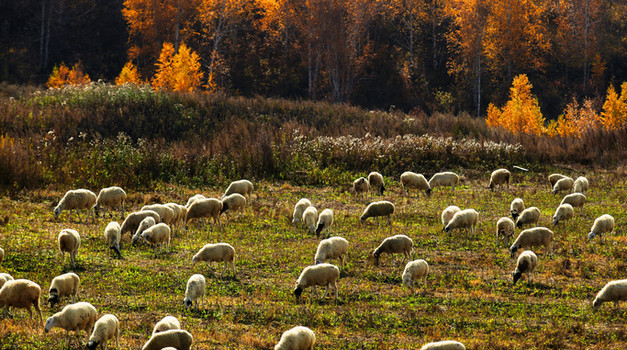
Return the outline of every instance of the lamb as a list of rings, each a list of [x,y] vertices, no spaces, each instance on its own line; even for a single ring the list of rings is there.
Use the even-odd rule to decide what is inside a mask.
[[[533,281],[533,274],[532,274],[536,267],[537,263],[537,257],[535,253],[530,250],[526,250],[520,254],[517,260],[517,266],[515,270],[512,274],[513,278],[513,284],[515,284],[521,277],[523,273],[528,273],[528,284],[531,284]]]
[[[353,190],[356,194],[360,195],[364,193],[367,193],[370,189],[370,185],[368,181],[365,177],[360,177],[353,182]]]
[[[476,226],[478,222],[479,213],[473,209],[466,209],[458,212],[454,214],[454,215],[445,228],[445,232],[450,233],[454,229],[470,229],[471,234],[474,236],[476,231]]]
[[[200,218],[209,217],[213,218],[214,224],[220,225],[220,221],[219,217],[222,210],[223,204],[220,200],[213,198],[207,199],[199,199],[193,202],[188,209],[186,220],[188,224],[190,220]]]
[[[178,329],[172,329],[165,331],[156,333],[152,335],[150,339],[146,342],[142,348],[142,350],[161,350],[168,347],[172,347],[178,350],[189,350],[193,342],[193,336],[188,332],[184,330]]]
[[[402,284],[410,288],[412,293],[414,292],[414,286],[415,282],[421,280],[426,288],[427,278],[429,271],[429,266],[427,262],[422,259],[411,261],[406,264],[404,271],[402,275]]]
[[[100,343],[102,347],[105,350],[107,349],[107,342],[111,339],[115,339],[116,347],[119,350],[119,321],[114,315],[110,314],[106,314],[96,321],[96,322],[92,333],[88,340],[86,348],[91,350],[95,350]]]
[[[440,186],[451,186],[451,192],[454,192],[455,187],[459,181],[459,176],[452,172],[444,172],[440,173],[437,173],[433,175],[429,181],[429,185],[431,189]]]
[[[318,245],[316,253],[314,259],[314,264],[320,264],[325,262],[325,260],[335,259],[339,258],[341,261],[341,265],[344,269],[344,257],[347,253],[348,247],[348,241],[341,237],[331,237],[327,239],[323,239]]]
[[[228,187],[225,192],[224,197],[232,194],[237,193],[246,197],[247,201],[251,202],[252,198],[252,192],[254,188],[253,184],[249,181],[244,179],[243,180],[233,181]]]
[[[170,226],[175,219],[175,214],[173,209],[168,206],[164,204],[154,204],[150,205],[147,205],[141,208],[141,211],[147,210],[151,210],[155,212],[159,215],[161,222],[166,224]]]
[[[453,205],[454,206],[449,206],[443,210],[442,214],[441,215],[441,219],[443,226],[442,232],[443,231],[455,214],[462,210],[458,207]]]
[[[522,212],[518,218],[516,222],[516,226],[520,229],[524,226],[530,224],[537,225],[539,219],[541,214],[540,210],[536,207],[529,207]]]
[[[377,266],[379,265],[379,260],[382,253],[393,254],[404,254],[401,263],[405,262],[405,258],[410,258],[410,254],[413,249],[413,241],[409,237],[405,235],[401,234],[385,238],[379,246],[373,251],[372,256],[374,260],[374,265]]]
[[[62,311],[56,313],[46,320],[44,331],[47,332],[56,327],[66,330],[66,336],[65,347],[68,344],[70,331],[75,331],[77,338],[80,331],[86,331],[86,343],[92,330],[97,318],[97,310],[93,305],[87,302],[80,302],[65,306]]]
[[[507,169],[497,169],[491,173],[489,188],[493,191],[497,185],[502,190],[502,186],[506,184],[508,189],[509,189],[510,180],[511,174]]]
[[[305,210],[303,214],[303,223],[308,230],[310,234],[314,234],[316,229],[316,223],[318,219],[318,213],[317,209],[313,206],[308,206]]]
[[[188,210],[192,204],[197,200],[202,199],[207,199],[204,195],[200,194],[198,194],[189,198],[185,206]]]
[[[222,197],[223,206],[219,214],[221,214],[227,211],[227,210],[232,211],[236,211],[241,210],[245,207],[246,203],[246,198],[238,193],[234,193],[227,196]]]
[[[71,190],[67,191],[56,207],[54,209],[54,216],[57,220],[62,210],[76,210],[80,222],[81,220],[78,210],[83,209],[88,209],[88,214],[95,223],[95,219],[93,209],[97,199],[96,195],[92,191],[85,189],[78,189],[76,190]],[[71,219],[71,213],[70,211],[69,219]],[[86,223],[88,218],[87,217],[85,223]]]
[[[206,285],[206,281],[204,276],[200,274],[193,274],[188,280],[185,293],[184,304],[186,309],[193,305],[196,301],[196,309],[199,309],[198,298],[202,307],[205,293]]]
[[[514,221],[507,217],[502,217],[497,221],[496,230],[496,243],[500,239],[504,239],[507,246],[509,245],[510,238],[513,238],[515,231],[515,225]]]
[[[306,198],[301,198],[297,203],[294,208],[294,210],[292,216],[293,217],[292,224],[296,224],[302,221],[304,212],[308,207],[312,205],[310,201]]]
[[[586,201],[587,201],[587,197],[584,194],[580,193],[571,193],[573,194],[566,195],[562,200],[560,204],[560,205],[565,204],[570,204],[573,208],[575,207],[579,207],[581,211],[582,215],[583,213],[583,207]]]
[[[597,294],[593,302],[593,307],[594,311],[598,310],[601,305],[606,302],[613,302],[615,308],[619,308],[619,302],[622,301],[627,300],[627,278],[622,280],[614,280],[607,283]]]
[[[79,276],[74,273],[67,273],[55,277],[52,281],[49,290],[49,296],[48,301],[52,309],[56,303],[58,303],[64,296],[71,296],[72,300],[72,303],[75,303],[77,298],[80,286],[80,280]]]
[[[144,231],[150,227],[156,225],[156,220],[152,217],[148,216],[141,221],[135,233],[132,237],[132,245],[136,244],[139,239]]]
[[[595,236],[599,235],[601,236],[606,233],[609,233],[611,237],[615,225],[615,221],[613,217],[609,214],[605,214],[595,219],[591,231],[588,235],[588,240],[592,240]]]
[[[58,244],[60,252],[62,256],[62,261],[66,260],[65,259],[65,253],[69,253],[70,257],[70,261],[73,268],[75,268],[75,264],[76,256],[81,244],[81,239],[79,234],[76,230],[70,229],[63,229],[58,236]]]
[[[335,300],[337,303],[338,291],[336,282],[340,273],[338,268],[332,264],[322,263],[323,264],[314,265],[306,267],[300,275],[296,283],[296,286],[293,292],[297,300],[299,300],[304,288],[312,286],[312,293],[315,293],[315,286],[326,286],[325,291],[321,298],[324,298],[327,294],[330,285],[335,291]]]
[[[423,175],[408,171],[401,174],[400,181],[407,194],[410,191],[408,190],[413,188],[417,190],[417,197],[420,191],[424,191],[426,195],[431,196],[431,189],[429,183]]]
[[[119,208],[122,220],[124,218],[124,214],[125,210],[124,204],[127,196],[126,192],[122,188],[115,186],[111,187],[103,188],[99,193],[96,200],[96,203],[93,208],[96,216],[98,216],[101,208],[109,213],[110,217],[112,217],[110,210],[114,208]]]
[[[552,223],[555,227],[560,221],[564,221],[572,219],[574,216],[574,211],[573,207],[569,204],[561,204],[556,210],[554,214]]]
[[[112,221],[106,227],[104,233],[104,238],[107,243],[109,248],[114,250],[121,259],[120,243],[121,235],[121,227],[118,222]]]
[[[560,180],[560,179],[567,178],[568,176],[557,173],[554,173],[548,176],[548,180],[550,184],[550,187],[553,188],[556,182]]]
[[[552,231],[547,228],[543,227],[536,227],[534,228],[526,229],[521,232],[510,248],[511,257],[514,257],[515,253],[521,248],[529,249],[533,249],[534,245],[535,247],[542,245],[545,247],[545,254],[551,254],[552,250],[551,244],[553,240],[554,235]]]
[[[281,337],[280,341],[275,345],[274,350],[312,350],[315,342],[315,336],[314,332],[310,329],[306,327],[302,326],[298,326],[284,332]]]
[[[395,208],[394,204],[388,201],[380,201],[374,202],[369,204],[364,211],[360,219],[362,223],[367,219],[371,217],[379,217],[383,216],[387,217],[388,224],[391,225],[391,216],[394,212]]]
[[[164,244],[166,248],[166,252],[169,252],[169,248],[171,237],[171,230],[169,226],[164,223],[160,223],[150,227],[142,232],[141,237],[148,243],[154,246],[154,254],[157,255],[157,247],[159,247],[161,253],[163,249]]]
[[[14,280],[13,278],[10,274],[6,273],[0,273],[0,288],[2,288],[2,287],[6,282]]]
[[[221,274],[221,277],[227,269],[229,262],[232,268],[234,276],[236,272],[234,263],[235,257],[235,250],[230,244],[226,243],[218,243],[214,244],[207,244],[202,248],[193,256],[192,261],[193,266],[197,263],[204,261],[211,263],[212,262],[224,262],[224,269]]]
[[[158,322],[155,325],[153,329],[152,335],[169,330],[175,329],[179,329],[181,328],[179,320],[176,317],[172,316],[166,316]]]
[[[383,195],[384,191],[385,191],[384,180],[383,176],[380,173],[376,172],[371,172],[368,176],[368,182],[371,190],[373,190]]]
[[[320,237],[320,234],[324,231],[328,231],[334,220],[334,214],[332,210],[330,209],[325,209],[320,213],[316,226],[316,236]]]
[[[128,215],[124,221],[121,226],[121,236],[126,232],[134,233],[136,231],[142,220],[149,216],[153,218],[157,224],[161,221],[160,215],[154,211],[150,210],[146,210],[144,211],[134,212]]]
[[[576,179],[573,186],[573,193],[580,193],[585,194],[588,189],[589,185],[588,179],[585,177],[581,176]]]
[[[447,340],[443,341],[433,342],[426,344],[419,349],[421,350],[466,350],[466,347],[461,343],[456,341],[450,340]]]
[[[10,307],[21,308],[27,310],[31,319],[34,317],[31,309],[31,305],[39,315],[39,325],[42,321],[42,315],[39,302],[41,293],[41,288],[37,283],[24,279],[13,280],[11,276],[7,276],[11,279],[9,279],[5,276],[6,281],[0,289],[0,309],[6,308],[10,311]]]
[[[557,181],[554,186],[552,190],[553,194],[556,194],[563,191],[571,192],[574,184],[574,180],[568,176]]]
[[[524,201],[520,198],[516,198],[511,202],[510,207],[510,212],[513,219],[514,220],[516,220],[519,215],[525,210]]]

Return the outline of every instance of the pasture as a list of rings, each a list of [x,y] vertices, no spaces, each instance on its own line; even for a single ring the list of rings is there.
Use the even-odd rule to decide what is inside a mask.
[[[56,221],[51,211],[66,190],[31,190],[0,198],[0,214],[9,216],[9,222],[0,228],[0,245],[6,252],[0,271],[38,283],[42,289],[41,303],[44,320],[70,301],[66,299],[52,311],[46,303],[50,282],[56,275],[73,270],[81,277],[80,301],[88,301],[98,309],[99,315],[112,312],[121,322],[121,349],[139,349],[149,339],[153,325],[165,315],[175,315],[194,338],[193,349],[272,349],[284,331],[300,324],[316,332],[316,349],[418,349],[426,342],[448,339],[460,340],[469,349],[627,349],[626,308],[615,310],[610,302],[594,313],[591,304],[597,292],[610,280],[627,278],[627,239],[625,235],[627,204],[627,177],[598,170],[584,172],[590,183],[583,215],[576,209],[574,219],[552,229],[550,220],[563,195],[550,194],[546,173],[514,173],[511,188],[493,193],[487,187],[490,172],[457,171],[463,178],[453,194],[449,188],[435,188],[430,197],[404,194],[397,178],[386,178],[386,194],[357,197],[349,191],[350,184],[340,183],[333,187],[313,187],[255,181],[253,199],[243,212],[222,216],[222,228],[209,223],[191,222],[188,230],[174,231],[170,251],[155,255],[147,245],[131,246],[128,232],[122,239],[122,260],[104,245],[103,230],[110,220],[107,215],[85,225],[64,211]],[[342,236],[349,241],[349,257],[338,281],[339,299],[336,305],[331,296],[321,300],[307,288],[299,305],[291,292],[302,269],[312,263],[319,239],[290,223],[294,204],[304,196],[320,211],[329,207],[336,213],[331,235]],[[553,256],[546,257],[542,248],[536,249],[539,259],[533,284],[528,285],[526,276],[514,287],[511,274],[516,265],[504,243],[495,241],[495,221],[509,214],[509,203],[516,197],[524,198],[525,206],[537,206],[542,212],[539,224],[554,230]],[[62,349],[65,332],[59,328],[45,334],[41,325],[34,327],[25,310],[12,310],[14,318],[0,317],[0,349]],[[424,259],[431,265],[426,288],[419,287],[413,295],[401,283],[400,256],[383,255],[377,268],[368,257],[384,238],[394,234],[405,234],[414,240],[413,259]],[[194,193],[219,198],[224,189],[209,186],[194,190],[176,185],[160,184],[151,192],[128,191],[127,213],[153,201],[185,203]],[[191,258],[204,244],[226,241],[236,248],[236,276],[229,271],[220,277],[223,265],[191,264]],[[480,214],[476,238],[461,232],[443,233],[439,213],[449,205],[476,209]],[[74,270],[66,259],[62,264],[56,238],[62,228],[75,228],[83,239]],[[201,310],[185,310],[183,303],[186,281],[194,273],[202,273],[207,279],[205,302]],[[595,218],[607,212],[617,220],[614,237],[605,244],[585,239]],[[385,199],[397,205],[391,228],[384,219],[359,222],[359,217],[369,202]],[[71,348],[83,348],[85,335],[81,332],[80,344],[72,333]],[[585,171],[560,170],[574,179]]]

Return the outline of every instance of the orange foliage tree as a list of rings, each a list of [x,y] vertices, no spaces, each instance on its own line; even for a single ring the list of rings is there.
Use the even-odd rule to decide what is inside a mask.
[[[132,62],[133,61],[128,61],[123,68],[119,75],[115,80],[116,85],[122,85],[127,83],[136,84],[141,84],[142,82],[136,67]]]
[[[599,116],[593,106],[592,100],[586,99],[581,107],[574,98],[566,107],[563,115],[559,117],[555,124],[555,133],[552,135],[549,133],[550,137],[555,135],[566,136],[580,136],[587,131],[598,128],[601,124]]]
[[[47,82],[46,86],[53,88],[57,88],[62,87],[68,85],[75,85],[86,84],[92,81],[87,74],[83,72],[80,62],[74,65],[71,69],[63,63],[59,66],[55,66]]]
[[[621,95],[619,96],[612,85],[609,86],[606,98],[601,115],[601,122],[606,129],[616,129],[627,126],[627,82],[623,82],[621,86]]]
[[[176,54],[172,43],[164,43],[162,50],[157,63],[157,71],[152,81],[152,86],[157,89],[163,89],[183,92],[184,91],[191,92],[200,89],[203,73],[200,69],[200,60],[199,56],[184,44],[181,44]]]

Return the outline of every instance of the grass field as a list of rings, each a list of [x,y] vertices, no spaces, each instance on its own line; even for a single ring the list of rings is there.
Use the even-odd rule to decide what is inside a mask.
[[[79,300],[91,302],[101,314],[114,313],[121,322],[121,349],[139,349],[148,340],[154,324],[168,313],[179,318],[183,328],[194,335],[194,349],[272,349],[282,332],[297,325],[306,325],[316,333],[316,349],[418,349],[426,342],[447,339],[460,340],[469,349],[627,349],[626,309],[615,310],[610,302],[594,313],[590,305],[596,293],[609,281],[627,277],[627,239],[624,234],[627,193],[627,177],[601,171],[585,172],[591,184],[583,216],[577,209],[575,219],[555,229],[554,256],[546,257],[541,248],[534,283],[528,286],[526,278],[514,287],[511,276],[515,264],[504,243],[496,244],[494,232],[497,219],[509,215],[509,202],[519,195],[527,205],[541,208],[540,226],[548,226],[561,197],[550,193],[545,173],[514,174],[511,189],[493,193],[486,188],[489,174],[462,173],[462,182],[452,195],[449,189],[436,188],[431,197],[406,197],[396,179],[386,179],[389,191],[383,196],[355,197],[347,184],[323,188],[293,186],[283,183],[256,183],[252,204],[243,211],[223,219],[223,228],[193,222],[188,230],[175,232],[169,253],[155,255],[148,246],[131,247],[128,234],[123,237],[122,259],[116,259],[101,238],[109,217],[90,223],[69,222],[65,211],[57,222],[51,213],[64,191],[35,190],[0,199],[0,214],[9,216],[9,224],[0,227],[0,245],[6,252],[0,271],[37,282],[42,288],[41,302],[44,320],[62,307],[51,310],[45,301],[52,277],[71,270],[69,260],[62,264],[55,239],[62,228],[75,228],[83,238],[75,270],[82,282]],[[345,237],[349,242],[349,258],[339,280],[339,303],[330,298],[322,300],[305,290],[302,304],[296,303],[291,289],[303,268],[311,264],[319,240],[290,223],[293,207],[300,197],[308,197],[318,209],[332,208],[336,215],[331,234]],[[413,296],[401,283],[401,258],[384,255],[378,268],[367,257],[386,236],[403,233],[414,240],[414,259],[426,259],[431,267],[426,289],[418,289]],[[62,349],[65,332],[57,328],[45,335],[42,325],[34,328],[24,310],[13,310],[15,318],[0,318],[0,349]],[[206,243],[227,242],[235,246],[237,275],[219,276],[223,266],[191,265],[191,257]],[[453,204],[463,208],[473,208],[481,212],[476,238],[458,232],[448,235],[441,231],[440,210]],[[161,184],[152,193],[128,193],[132,211],[154,199],[183,203],[195,193],[218,198],[223,190],[209,186],[200,191]],[[193,273],[204,273],[208,283],[204,308],[188,311],[182,307],[186,281]],[[396,206],[392,227],[372,219],[361,225],[358,219],[367,203],[381,199],[391,200]],[[607,245],[584,240],[595,218],[606,212],[615,217],[618,229]],[[82,348],[72,335],[72,348]]]

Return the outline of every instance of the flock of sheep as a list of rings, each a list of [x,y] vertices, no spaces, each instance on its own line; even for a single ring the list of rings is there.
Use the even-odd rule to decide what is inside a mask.
[[[173,232],[187,226],[191,220],[212,219],[215,224],[220,225],[220,215],[228,210],[235,211],[244,208],[252,198],[253,184],[246,180],[232,182],[221,199],[209,198],[200,195],[192,196],[184,206],[174,203],[148,205],[124,217],[126,193],[120,187],[110,187],[101,190],[98,196],[87,189],[69,190],[54,209],[55,219],[65,210],[76,211],[86,209],[93,221],[103,211],[118,209],[124,220],[121,225],[114,220],[105,227],[104,238],[108,247],[121,257],[120,244],[121,236],[128,231],[132,234],[132,244],[144,242],[154,247],[154,251],[168,249]],[[119,348],[119,320],[109,313],[97,319],[97,310],[89,302],[76,302],[80,284],[79,276],[71,272],[54,278],[50,284],[48,300],[51,306],[70,296],[73,302],[46,320],[44,328],[46,332],[56,327],[67,331],[66,344],[69,340],[69,331],[86,331],[86,347],[93,350],[99,345],[106,349],[109,340],[113,340]],[[342,269],[350,244],[345,238],[334,236],[320,240],[314,256],[314,264],[304,268],[297,281],[293,293],[298,301],[305,288],[311,287],[314,294],[316,286],[325,287],[323,299],[332,287],[336,301],[338,297],[337,282],[341,268],[326,262],[337,258]],[[531,248],[543,246],[545,255],[550,254],[554,235],[547,227],[531,227],[521,231],[508,250],[513,258],[520,249],[525,249],[518,257],[516,268],[512,274],[514,284],[526,273],[530,284],[533,280],[532,274],[538,265],[538,258]],[[25,308],[33,318],[31,307],[39,314],[40,324],[43,320],[39,304],[41,289],[37,282],[14,278],[3,272],[0,276],[0,308]],[[574,179],[560,174],[551,174],[549,178],[553,193],[568,192],[556,210],[552,221],[554,226],[574,217],[574,206],[583,209],[589,184],[585,177]],[[189,349],[193,341],[192,335],[181,328],[179,320],[172,316],[167,316],[154,326],[153,334],[141,349]],[[319,213],[309,200],[303,197],[295,205],[292,216],[292,224],[301,225],[312,234],[323,238],[333,224],[334,210],[326,209]],[[514,235],[516,226],[520,229],[537,224],[541,211],[535,207],[526,208],[522,199],[516,197],[510,205],[511,218],[501,217],[496,224],[496,239],[508,242]],[[428,182],[422,174],[406,172],[400,176],[400,182],[407,193],[414,189],[429,196],[436,186],[450,186],[453,193],[460,176],[451,172],[435,174]],[[470,234],[475,235],[479,214],[476,210],[450,206],[441,211],[442,231],[465,230]],[[223,275],[230,266],[235,275],[235,249],[228,243],[205,244],[192,258],[192,263],[207,262],[224,262]],[[412,259],[413,241],[407,235],[398,234],[384,239],[370,254],[376,267],[382,254],[402,254],[402,262]],[[315,335],[309,328],[299,326],[285,332],[274,349],[313,349]],[[402,276],[402,284],[413,290],[417,282],[425,287],[430,266],[424,259],[407,261]],[[202,306],[207,282],[202,274],[195,274],[189,278],[183,302],[186,308]],[[609,282],[597,295],[592,303],[595,310],[604,302],[627,300],[627,279]],[[81,242],[80,234],[74,229],[63,229],[58,236],[58,247],[63,256],[68,253],[73,268]],[[371,172],[367,178],[362,177],[354,181],[353,190],[358,195],[372,191],[382,195],[386,189],[382,174]],[[387,200],[369,203],[361,216],[361,222],[374,217],[385,217],[390,225],[395,205]],[[614,229],[614,219],[606,213],[595,220],[587,239],[611,234]],[[489,188],[494,191],[497,187],[509,186],[511,175],[507,169],[498,169],[491,174]],[[448,340],[425,345],[421,349],[465,349],[464,345],[456,341]],[[5,255],[0,247],[0,263]]]

